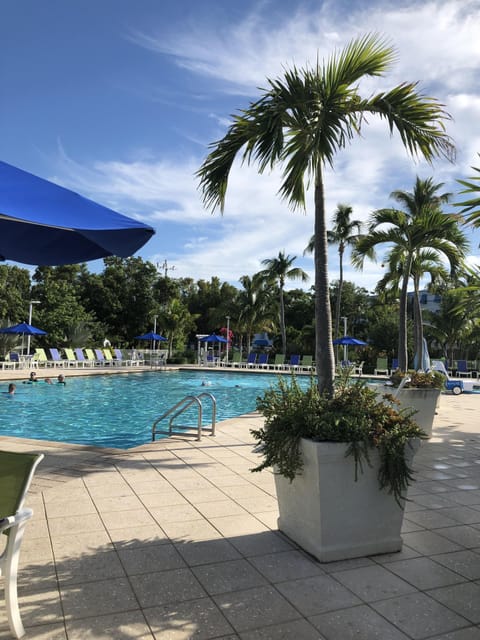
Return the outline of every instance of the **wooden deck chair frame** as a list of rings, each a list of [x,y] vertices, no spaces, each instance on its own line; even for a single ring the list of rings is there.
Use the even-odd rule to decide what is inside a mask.
[[[0,575],[5,581],[4,589],[7,618],[13,637],[20,638],[25,635],[18,604],[17,579],[20,549],[26,523],[34,515],[31,509],[23,507],[27,493],[37,466],[43,458],[43,454],[20,453],[5,451],[0,451],[0,533],[7,535],[7,541],[4,549],[0,557]]]

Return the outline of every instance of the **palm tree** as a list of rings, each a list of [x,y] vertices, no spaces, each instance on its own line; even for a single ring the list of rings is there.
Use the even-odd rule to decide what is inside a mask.
[[[339,261],[339,275],[338,294],[336,303],[334,337],[340,337],[339,331],[342,293],[343,287],[343,259],[345,250],[347,246],[353,246],[359,237],[362,226],[361,220],[350,220],[353,210],[350,205],[342,204],[338,204],[333,217],[333,228],[327,231],[327,242],[330,244],[338,245]],[[314,249],[315,238],[313,235],[305,251],[305,252],[312,253]]]
[[[254,274],[252,278],[246,274],[239,279],[243,287],[240,291],[237,299],[239,311],[238,316],[238,327],[241,332],[246,334],[247,340],[247,352],[249,352],[252,335],[256,330],[267,330],[272,329],[273,325],[271,318],[271,309],[268,303],[269,297],[264,281],[259,274]]]
[[[368,115],[377,116],[385,120],[391,132],[397,130],[406,149],[414,156],[420,155],[430,161],[437,155],[453,156],[453,147],[443,125],[449,117],[439,102],[418,92],[415,83],[403,83],[390,90],[365,98],[359,93],[359,83],[363,77],[384,75],[396,58],[394,49],[376,35],[367,35],[353,41],[326,62],[311,67],[287,69],[281,78],[267,81],[269,86],[259,99],[237,115],[223,138],[211,145],[211,151],[197,172],[205,205],[212,209],[219,208],[223,212],[230,171],[239,152],[247,163],[256,162],[260,173],[279,164],[283,165],[283,180],[279,193],[294,208],[305,208],[305,189],[311,182],[314,187],[315,222],[314,230],[316,355],[318,386],[320,392],[333,393],[334,361],[327,261],[328,248],[325,209],[324,172],[326,165],[333,166],[335,154],[360,133]]]
[[[461,262],[468,244],[458,225],[458,216],[441,212],[441,204],[449,200],[450,194],[437,195],[437,191],[442,187],[443,183],[435,184],[431,178],[423,180],[417,177],[413,191],[409,192],[399,190],[392,192],[391,197],[403,204],[405,210],[391,209],[379,209],[370,216],[368,233],[360,239],[355,248],[352,257],[354,264],[361,267],[365,256],[374,258],[374,250],[376,246],[386,243],[392,245],[390,252],[390,261],[402,264],[401,282],[398,357],[400,370],[406,371],[408,366],[407,343],[407,296],[409,279],[415,275],[414,263],[421,257],[421,251],[428,248],[437,254],[442,254],[448,261],[453,274]],[[423,345],[423,338],[416,346],[420,356]]]
[[[282,353],[286,354],[286,334],[285,321],[284,290],[285,284],[287,280],[301,279],[305,283],[308,279],[308,275],[300,268],[291,266],[296,259],[296,256],[285,255],[285,252],[280,251],[278,257],[264,260],[261,262],[266,268],[260,272],[261,277],[267,282],[273,283],[278,287],[279,305],[279,320],[282,343]]]

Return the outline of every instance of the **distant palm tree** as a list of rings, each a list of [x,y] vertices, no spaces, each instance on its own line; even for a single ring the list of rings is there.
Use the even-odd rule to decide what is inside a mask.
[[[395,50],[377,35],[366,35],[353,41],[323,64],[285,71],[281,78],[266,81],[269,86],[258,100],[237,115],[223,138],[211,145],[211,151],[197,173],[206,207],[223,211],[230,172],[235,159],[239,153],[247,163],[257,162],[260,174],[279,164],[284,168],[280,194],[294,208],[305,207],[305,187],[313,184],[315,209],[315,294],[316,360],[319,392],[333,393],[335,366],[332,339],[332,327],[329,294],[324,181],[325,165],[333,166],[336,153],[361,132],[369,116],[377,116],[386,121],[390,132],[397,131],[406,149],[414,156],[421,155],[429,162],[437,155],[453,156],[453,145],[445,132],[444,123],[449,117],[439,102],[418,92],[416,83],[402,83],[388,91],[365,98],[359,93],[360,82],[363,78],[383,76],[396,59]]]
[[[350,220],[353,210],[351,206],[346,204],[338,204],[333,217],[333,228],[327,231],[327,240],[329,244],[338,245],[339,261],[339,280],[335,314],[335,318],[334,337],[340,337],[339,331],[343,285],[343,259],[345,250],[347,246],[353,246],[359,238],[362,226],[361,220]],[[312,253],[314,249],[315,239],[313,235],[304,253]]]
[[[414,277],[414,265],[422,250],[428,249],[446,258],[453,273],[462,262],[468,243],[458,224],[458,216],[441,212],[441,204],[449,201],[450,194],[436,194],[444,183],[434,184],[431,178],[424,180],[417,178],[412,192],[398,190],[391,193],[392,198],[404,205],[404,209],[379,209],[370,216],[368,232],[359,240],[352,254],[352,260],[357,266],[361,267],[365,256],[374,257],[374,250],[376,246],[383,244],[391,245],[390,258],[402,264],[401,282],[398,357],[400,370],[406,371],[408,367],[407,342],[407,296],[409,279]],[[421,357],[423,348],[423,339],[420,344],[416,344],[417,352]],[[417,341],[421,330],[420,326],[417,330]]]
[[[243,287],[239,292],[237,302],[239,310],[237,324],[241,332],[246,334],[247,342],[247,353],[250,349],[252,334],[257,330],[269,330],[273,327],[271,306],[268,303],[270,297],[267,292],[263,278],[258,273],[252,277],[245,275],[239,279]]]
[[[292,266],[297,256],[285,255],[285,252],[280,251],[277,258],[265,259],[261,262],[266,268],[260,272],[261,277],[267,282],[275,283],[278,288],[279,304],[279,320],[282,343],[282,353],[286,354],[286,332],[285,322],[284,289],[287,280],[292,280],[299,279],[303,282],[308,281],[308,274],[300,268]]]

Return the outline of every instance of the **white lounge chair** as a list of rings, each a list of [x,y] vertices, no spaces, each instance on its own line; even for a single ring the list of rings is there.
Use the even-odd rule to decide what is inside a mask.
[[[6,545],[0,557],[0,575],[5,581],[4,591],[8,622],[12,633],[15,638],[21,638],[25,633],[18,606],[17,581],[17,576],[20,548],[26,524],[33,514],[32,509],[22,507],[36,468],[45,455],[41,454],[19,453],[14,452],[0,451],[0,533],[5,534],[7,538]]]

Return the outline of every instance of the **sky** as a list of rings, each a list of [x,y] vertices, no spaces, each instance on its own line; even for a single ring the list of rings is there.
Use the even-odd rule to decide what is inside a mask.
[[[233,114],[258,98],[267,78],[277,78],[286,68],[316,64],[347,44],[351,39],[372,32],[380,33],[397,50],[397,61],[388,74],[365,85],[367,95],[406,81],[418,81],[420,91],[441,101],[453,118],[446,129],[456,144],[456,162],[439,159],[432,165],[409,158],[397,136],[391,137],[384,122],[371,119],[362,134],[337,155],[334,167],[325,173],[326,208],[330,218],[339,202],[353,206],[353,219],[366,220],[374,209],[396,205],[389,195],[394,189],[412,190],[416,176],[444,183],[443,191],[457,195],[460,189],[456,180],[473,176],[472,166],[480,166],[480,0],[316,0],[244,0],[240,3],[227,0],[41,0],[0,1],[0,159],[74,190],[98,202],[153,226],[157,234],[136,254],[157,264],[160,272],[169,276],[209,280],[214,275],[239,287],[239,278],[263,269],[261,261],[285,252],[311,276],[306,286],[296,281],[289,286],[309,288],[313,283],[313,260],[302,254],[313,232],[313,198],[310,192],[306,212],[291,210],[278,194],[281,173],[276,169],[259,177],[255,167],[236,163],[231,171],[224,215],[205,210],[195,174],[208,152],[208,145],[224,136]],[[366,262],[362,273],[352,268],[346,255],[344,278],[371,291],[383,274],[381,264],[385,250],[379,249],[377,263]],[[466,230],[471,243],[469,261],[478,262],[480,234]],[[333,246],[329,255],[330,279],[338,279],[338,252]],[[102,270],[102,261],[89,264],[90,270]]]

